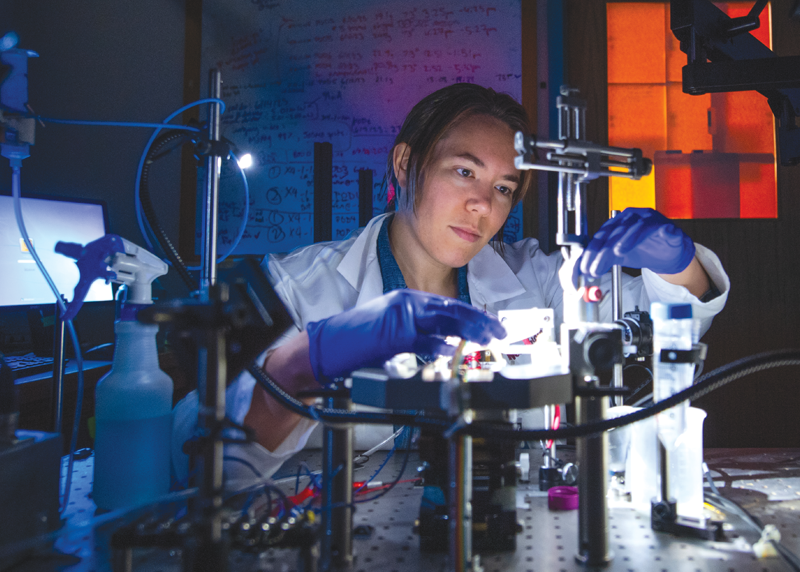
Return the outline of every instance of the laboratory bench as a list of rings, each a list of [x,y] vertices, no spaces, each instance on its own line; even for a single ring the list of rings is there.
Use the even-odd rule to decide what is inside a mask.
[[[750,547],[760,536],[736,514],[725,515],[726,542],[714,542],[675,537],[651,530],[649,515],[638,513],[629,508],[609,508],[610,547],[615,556],[604,571],[667,571],[774,572],[795,570],[781,557],[756,559]],[[781,534],[781,544],[795,554],[800,554],[800,449],[707,449],[704,456],[719,491],[765,525],[773,524]],[[421,553],[413,525],[418,516],[423,487],[405,481],[378,500],[356,505],[353,525],[359,528],[354,540],[355,572],[380,571],[393,572],[447,569],[445,553]],[[536,481],[517,486],[517,515],[522,527],[515,552],[482,554],[480,562],[485,572],[516,571],[554,572],[587,570],[574,559],[577,547],[577,511],[558,512],[547,510],[547,494],[539,491]],[[82,572],[111,570],[108,540],[116,525],[114,519],[96,515],[91,495],[93,456],[75,462],[70,500],[65,515],[66,523],[55,541],[54,549],[9,569],[14,572]],[[297,549],[270,549],[260,553],[231,552],[231,571],[299,572]],[[180,549],[136,549],[133,553],[133,570],[170,572],[182,570]],[[287,461],[275,479],[287,494],[295,493],[295,470],[304,463],[313,470],[320,468],[320,450],[306,450]],[[398,452],[390,459],[377,478],[386,484],[397,477],[405,453]],[[366,480],[383,460],[385,453],[377,453],[353,475],[355,480]],[[417,453],[412,451],[404,479],[415,475]]]

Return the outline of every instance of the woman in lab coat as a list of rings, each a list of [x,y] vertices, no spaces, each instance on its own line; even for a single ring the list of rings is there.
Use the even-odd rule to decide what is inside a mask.
[[[318,386],[322,376],[318,362],[326,356],[315,356],[314,340],[308,337],[316,323],[351,308],[357,308],[395,289],[408,288],[456,299],[493,314],[504,309],[553,308],[558,326],[562,317],[562,291],[557,274],[563,260],[560,254],[544,255],[535,239],[525,239],[514,244],[490,243],[501,232],[509,214],[530,187],[531,171],[518,171],[514,165],[513,133],[530,131],[524,109],[509,96],[473,84],[455,84],[425,97],[407,116],[388,159],[387,179],[396,191],[396,210],[374,218],[343,241],[314,244],[283,255],[268,255],[263,263],[297,325],[262,356],[265,371],[292,394]],[[649,307],[651,302],[690,303],[704,333],[715,315],[724,307],[730,283],[715,254],[696,244],[660,214],[648,209],[630,209],[606,223],[593,239],[581,261],[581,272],[602,277],[614,263],[643,269],[641,277],[624,280],[624,311]],[[283,461],[304,446],[315,423],[286,410],[264,392],[246,372],[228,388],[228,416],[255,429],[257,444],[231,447],[225,454],[240,456],[269,476]],[[179,446],[187,438],[197,413],[196,396],[176,407],[173,447],[175,465],[186,464]],[[350,345],[349,353],[365,351],[358,345]],[[600,307],[607,320],[610,310],[605,303]],[[362,365],[375,360],[366,352]]]

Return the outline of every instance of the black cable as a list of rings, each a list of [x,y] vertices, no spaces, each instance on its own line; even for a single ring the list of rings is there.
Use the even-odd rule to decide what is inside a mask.
[[[707,394],[732,381],[748,375],[776,367],[800,365],[800,350],[779,350],[770,352],[765,352],[746,357],[721,367],[701,377],[696,384],[667,398],[639,411],[613,419],[605,420],[573,427],[549,431],[539,430],[524,430],[515,432],[472,425],[462,431],[465,433],[480,437],[531,440],[540,439],[577,438],[597,434],[615,428],[640,421],[688,400],[695,399]]]
[[[153,232],[157,243],[187,286],[190,292],[198,288],[197,282],[192,276],[177,250],[168,237],[166,232],[159,222],[149,194],[149,170],[155,159],[154,157],[158,157],[161,150],[170,145],[174,146],[178,141],[185,142],[192,141],[194,136],[181,131],[175,132],[170,131],[157,138],[149,150],[145,158],[140,177],[140,200],[145,217]]]
[[[252,362],[247,368],[262,388],[275,398],[285,407],[291,411],[314,421],[366,423],[375,424],[424,426],[440,430],[446,429],[451,424],[448,420],[421,416],[407,413],[355,412],[342,409],[324,408],[306,405],[289,394],[267,375],[257,362]]]
[[[532,441],[550,439],[579,438],[594,435],[648,418],[688,400],[695,399],[707,394],[730,382],[754,373],[777,367],[800,365],[800,351],[792,349],[766,352],[743,358],[721,367],[701,377],[696,384],[653,405],[630,414],[587,424],[550,430],[506,430],[475,424],[464,425],[457,432],[477,437],[523,441]],[[451,427],[451,421],[415,415],[371,412],[356,412],[307,406],[284,391],[254,362],[248,366],[248,370],[262,387],[283,405],[294,412],[317,421],[340,422],[345,421],[378,424],[405,424],[415,426],[425,426],[442,430]]]
[[[800,572],[800,558],[799,558],[785,546],[779,542],[773,540],[772,543],[776,550],[787,562],[796,572]]]
[[[277,486],[269,482],[263,482],[255,485],[251,485],[237,491],[232,492],[231,497],[248,492],[252,494],[257,492],[262,489],[268,492],[275,491],[284,503],[285,514],[284,517],[289,514],[290,510],[288,508],[290,502],[286,494]],[[256,468],[253,464],[246,460],[238,457],[225,455],[227,456],[223,456],[223,461],[235,461],[241,463],[252,471],[258,478],[266,480],[263,473]],[[271,493],[269,497],[270,511],[272,506]]]
[[[643,390],[652,383],[653,378],[653,374],[651,370],[645,366],[637,363],[633,363],[628,365],[623,368],[623,372],[631,368],[640,368],[645,370],[649,374],[649,379],[645,381],[641,384],[630,394],[625,397],[625,401],[629,403],[633,402],[633,399]]]
[[[257,478],[263,479],[265,478],[262,472],[259,471],[253,464],[246,460],[238,457],[230,456],[223,456],[223,461],[233,461],[238,462],[242,464],[248,468],[254,473]]]
[[[728,512],[735,514],[761,536],[764,526],[758,518],[754,516],[742,506],[716,492],[704,491],[704,499],[711,504]],[[800,559],[784,545],[777,541],[770,541],[777,551],[789,565],[794,570],[800,572]]]

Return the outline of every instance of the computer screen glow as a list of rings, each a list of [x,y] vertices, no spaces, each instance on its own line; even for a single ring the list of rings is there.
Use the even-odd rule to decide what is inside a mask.
[[[79,279],[79,272],[74,260],[54,252],[55,244],[59,241],[72,242],[84,245],[106,234],[104,207],[100,204],[72,201],[65,199],[55,200],[22,197],[22,213],[26,228],[38,255],[60,292],[68,301],[72,300],[74,288]],[[27,248],[16,223],[12,197],[0,195],[0,306],[13,306],[55,303],[55,297]],[[87,302],[113,300],[112,285],[95,280],[86,297]]]

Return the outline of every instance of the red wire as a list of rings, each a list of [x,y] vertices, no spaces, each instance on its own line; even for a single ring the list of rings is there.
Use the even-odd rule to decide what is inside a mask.
[[[312,497],[317,498],[321,496],[321,491],[312,484],[308,486],[296,495],[286,497],[290,504],[286,509],[288,510],[294,506],[298,506],[307,500]],[[354,481],[353,487],[357,494],[360,495],[371,493],[385,489],[393,485],[391,482],[374,487],[364,487],[362,490],[363,481]],[[399,480],[397,484],[413,482],[418,482],[418,478]]]

